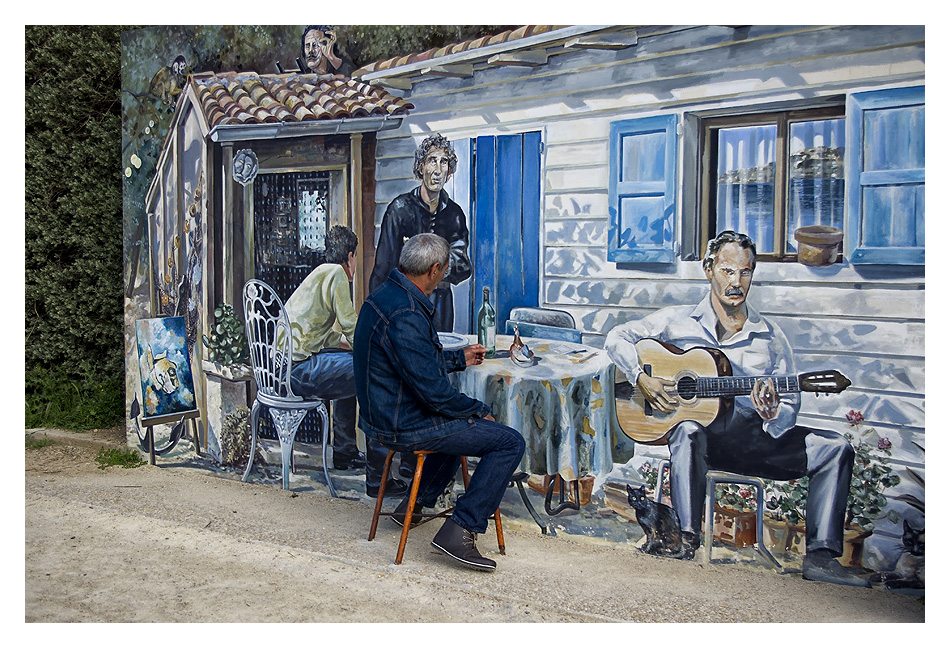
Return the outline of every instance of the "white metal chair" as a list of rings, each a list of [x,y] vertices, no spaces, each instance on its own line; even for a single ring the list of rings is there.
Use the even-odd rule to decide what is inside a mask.
[[[582,335],[580,330],[576,329],[573,317],[570,313],[561,310],[537,307],[516,307],[511,310],[506,325],[506,334],[513,334],[514,325],[517,325],[521,336],[539,338],[560,340],[577,343],[582,343]]]
[[[274,290],[264,282],[252,279],[246,283],[243,290],[244,312],[251,363],[257,387],[257,395],[251,409],[251,443],[250,456],[242,480],[246,482],[252,469],[257,446],[259,413],[261,405],[267,406],[278,435],[281,450],[283,490],[289,489],[289,476],[291,469],[294,438],[300,424],[309,411],[315,410],[321,421],[323,465],[327,483],[332,496],[337,496],[329,474],[328,461],[329,414],[323,400],[308,400],[293,394],[290,381],[293,347],[290,323],[282,302]]]
[[[725,471],[708,470],[706,476],[706,491],[704,533],[704,562],[709,564],[712,560],[712,550],[715,504],[715,485],[721,483],[728,483],[746,485],[756,488],[756,541],[755,546],[759,553],[766,559],[770,566],[780,571],[784,571],[783,567],[771,553],[765,544],[764,529],[764,495],[765,487],[763,481],[757,477],[747,476]]]

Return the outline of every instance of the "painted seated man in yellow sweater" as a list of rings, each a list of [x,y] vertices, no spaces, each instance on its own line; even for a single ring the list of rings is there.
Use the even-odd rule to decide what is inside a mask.
[[[358,239],[351,229],[334,225],[327,234],[326,261],[313,270],[296,289],[285,305],[293,334],[293,366],[291,374],[291,386],[295,394],[308,398],[334,401],[333,416],[333,463],[336,470],[366,469],[366,493],[374,498],[378,492],[386,450],[374,442],[368,445],[369,459],[358,451],[355,429],[356,407],[352,346],[357,317],[353,304],[350,285],[355,274]],[[387,486],[387,495],[395,496],[408,491],[408,485],[399,480],[392,480]]]

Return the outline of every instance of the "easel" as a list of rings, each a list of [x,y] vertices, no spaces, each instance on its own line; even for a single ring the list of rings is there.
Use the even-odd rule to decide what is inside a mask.
[[[156,465],[156,455],[162,455],[172,450],[181,438],[186,420],[191,420],[194,448],[199,457],[203,456],[201,452],[198,429],[200,414],[198,409],[188,411],[142,418],[141,423],[146,429],[145,438],[139,435],[140,444],[147,445],[149,456],[149,465]],[[178,420],[178,424],[174,426],[168,443],[160,448],[156,448],[153,427],[160,424],[172,423]]]

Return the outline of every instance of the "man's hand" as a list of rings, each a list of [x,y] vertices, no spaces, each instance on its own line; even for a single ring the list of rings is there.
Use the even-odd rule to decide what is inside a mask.
[[[474,344],[464,348],[464,353],[466,362],[466,366],[479,365],[483,363],[487,350],[482,344]]]
[[[646,373],[641,373],[637,381],[637,386],[641,391],[649,404],[655,409],[663,413],[670,413],[674,411],[678,403],[678,399],[676,395],[676,388],[674,382],[666,379],[648,376]]]
[[[751,399],[757,411],[762,419],[766,421],[773,420],[778,415],[780,402],[779,396],[774,386],[774,381],[769,377],[766,381],[759,377],[754,384],[751,395]]]

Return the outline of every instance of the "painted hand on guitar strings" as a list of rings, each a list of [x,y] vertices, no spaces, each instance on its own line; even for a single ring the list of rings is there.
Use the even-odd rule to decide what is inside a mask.
[[[762,419],[766,421],[772,420],[777,417],[779,410],[780,400],[772,379],[767,379],[757,378],[750,395],[754,406]]]

